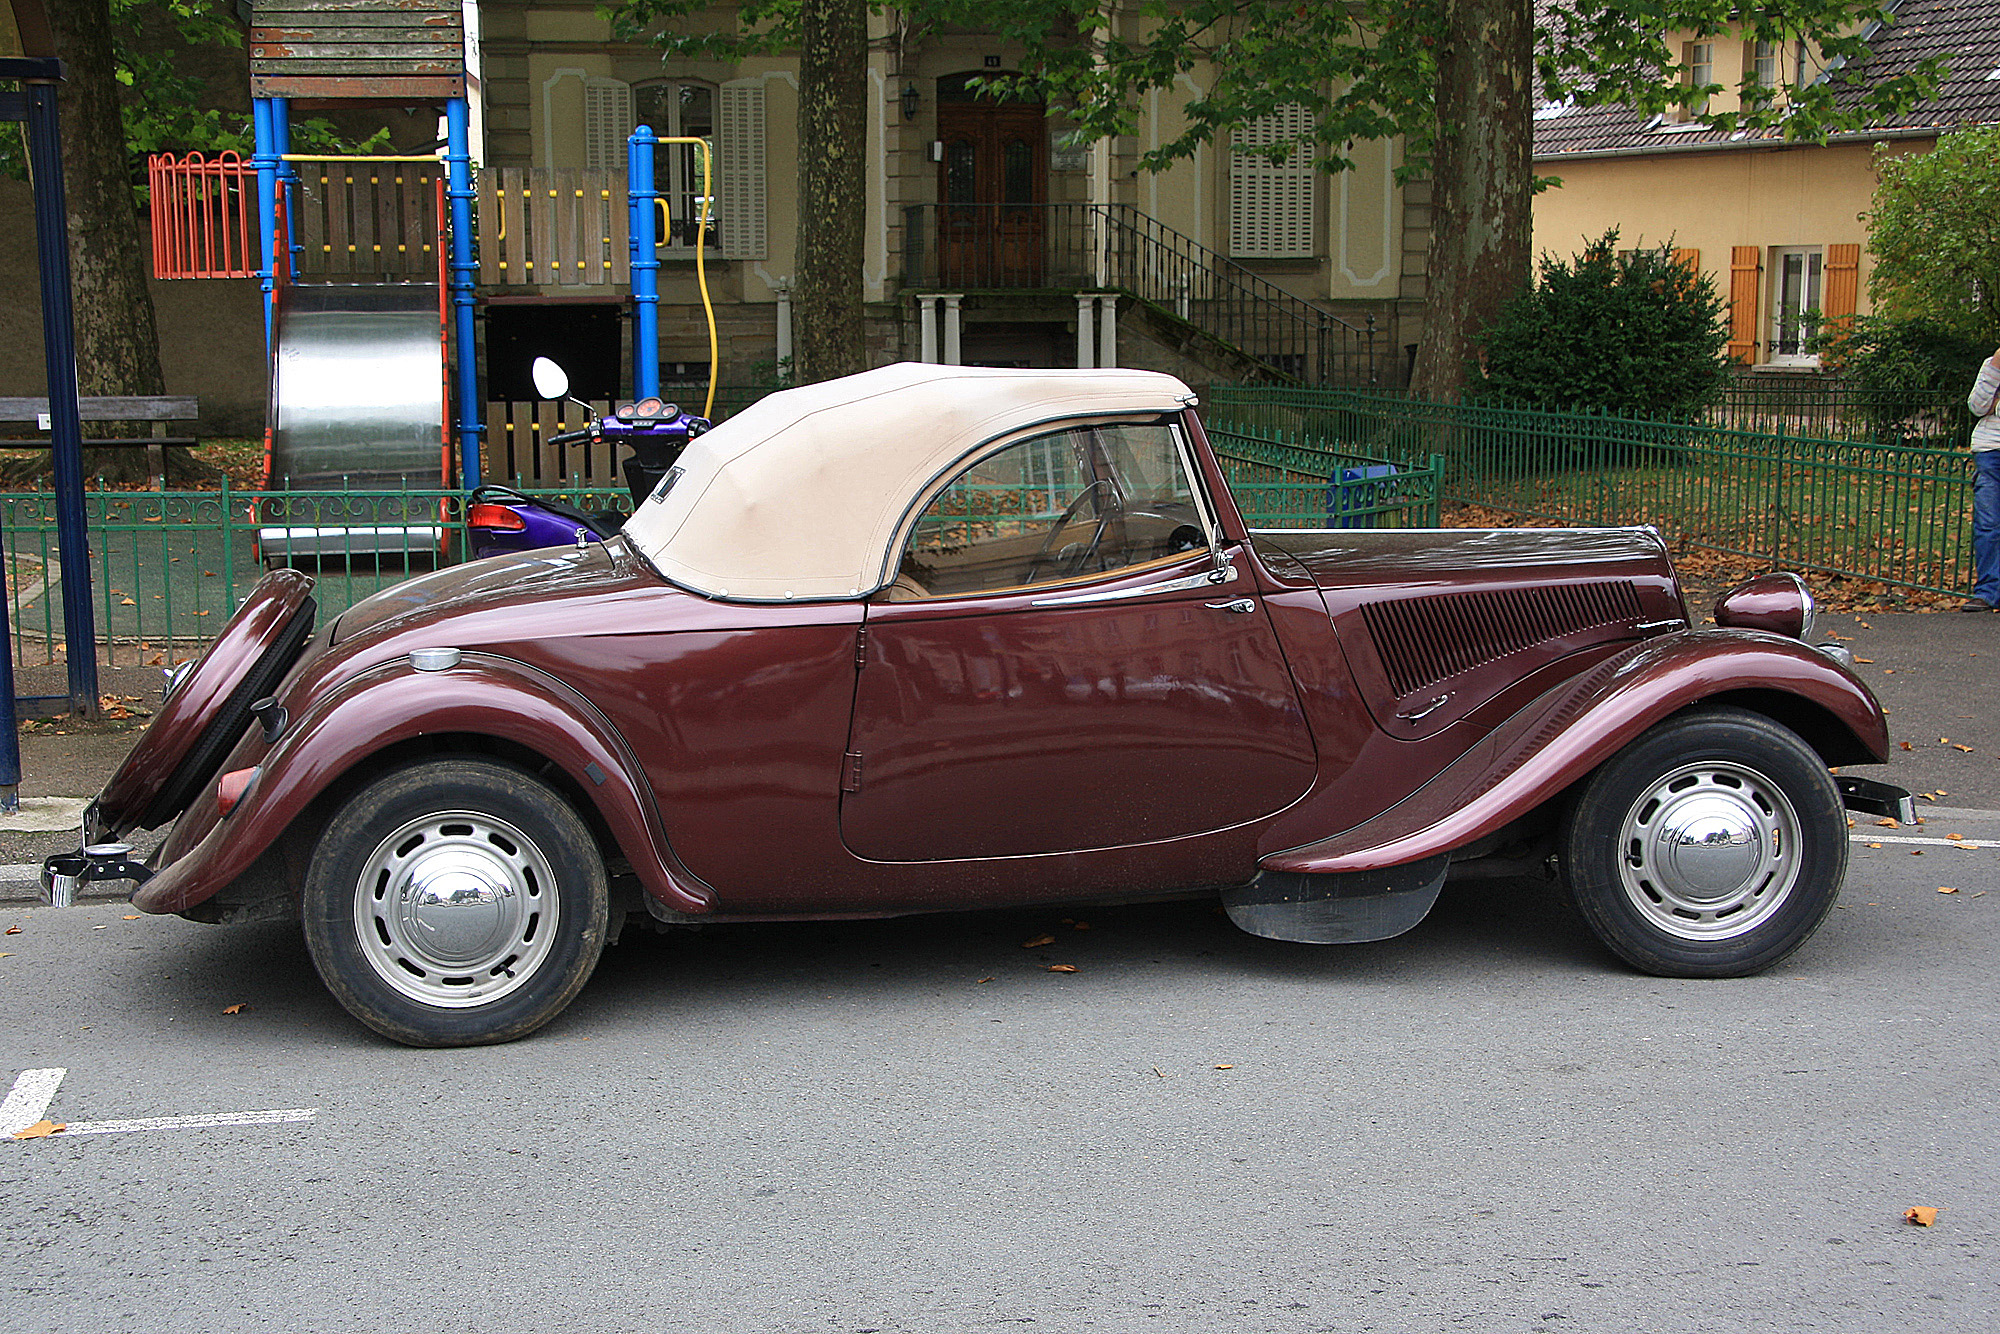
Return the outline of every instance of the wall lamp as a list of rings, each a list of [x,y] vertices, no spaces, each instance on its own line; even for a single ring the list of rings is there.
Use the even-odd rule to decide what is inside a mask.
[[[914,120],[917,115],[920,103],[920,93],[918,87],[913,83],[908,83],[900,95],[900,100],[903,116],[906,121]]]

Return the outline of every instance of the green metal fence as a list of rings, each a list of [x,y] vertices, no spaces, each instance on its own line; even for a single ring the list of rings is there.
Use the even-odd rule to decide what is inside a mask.
[[[1964,447],[1969,441],[1972,420],[1964,392],[1895,391],[1872,388],[1837,375],[1805,375],[1747,372],[1731,377],[1704,418],[1705,424],[1743,430],[1876,443]]]
[[[1226,473],[1233,496],[1248,525],[1257,528],[1412,527],[1435,526],[1439,520],[1439,494],[1443,459],[1435,454],[1364,452],[1340,448],[1321,437],[1301,435],[1253,423],[1225,425],[1209,424],[1210,443]]]
[[[1431,402],[1382,393],[1228,385],[1211,391],[1206,405],[1212,431],[1308,437],[1345,452],[1392,457],[1442,456],[1444,498],[1509,517],[1590,525],[1653,524],[1673,541],[1787,568],[1814,570],[1947,593],[1965,587],[1970,567],[1971,457],[1965,450],[1813,438],[1778,429],[1763,431]]]
[[[250,492],[227,488],[212,492],[89,491],[85,497],[94,624],[101,660],[116,665],[165,664],[192,654],[210,640],[264,570],[288,563],[314,574],[322,619],[414,573],[463,558],[467,550],[462,491],[413,489],[391,493]],[[48,493],[0,494],[0,549],[5,552],[9,620],[16,663],[30,666],[63,660],[62,552],[57,544],[54,497]],[[541,492],[590,509],[629,509],[629,495],[621,488]]]

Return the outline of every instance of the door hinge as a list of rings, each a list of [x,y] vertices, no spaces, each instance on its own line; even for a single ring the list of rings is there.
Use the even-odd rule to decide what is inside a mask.
[[[858,792],[860,782],[863,758],[860,752],[845,752],[842,774],[841,791],[846,792]]]
[[[866,622],[858,626],[855,648],[855,663],[858,669],[865,665],[867,656],[867,644],[868,632]]]

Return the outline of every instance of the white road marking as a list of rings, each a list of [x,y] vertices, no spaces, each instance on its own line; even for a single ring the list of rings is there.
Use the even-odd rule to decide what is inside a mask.
[[[164,1129],[308,1122],[315,1118],[317,1109],[274,1109],[272,1110],[67,1123],[61,1137]]]
[[[1850,841],[1858,843],[1888,843],[1954,847],[1970,849],[1987,849],[2000,848],[2000,842],[1965,839],[1951,839],[1931,837],[1897,835],[1884,833],[1879,835],[1855,832],[1850,834]]]
[[[64,1137],[170,1129],[311,1122],[316,1116],[316,1108],[292,1108],[67,1123],[58,1135]],[[66,1073],[65,1067],[22,1071],[0,1108],[0,1137],[8,1137],[43,1120]]]
[[[27,1069],[19,1075],[4,1101],[0,1103],[0,1136],[9,1136],[42,1120],[66,1073],[66,1068]]]

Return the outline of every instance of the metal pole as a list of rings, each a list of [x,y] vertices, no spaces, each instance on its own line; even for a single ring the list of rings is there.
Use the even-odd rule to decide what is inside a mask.
[[[481,485],[480,439],[484,427],[479,410],[476,345],[472,201],[475,197],[470,172],[468,104],[463,96],[447,103],[447,192],[450,213],[452,297],[454,306],[461,484],[468,490]]]
[[[258,179],[259,233],[261,245],[259,277],[263,294],[267,355],[274,350],[275,326],[274,302],[275,276],[277,174],[282,152],[274,136],[273,99],[256,97],[253,101],[253,123],[255,142],[252,160]]]
[[[66,208],[56,94],[53,82],[24,81],[42,296],[45,354],[51,415],[51,437],[71,711],[95,716],[99,703],[93,608],[91,604],[88,538],[83,496],[82,452]],[[5,745],[19,745],[11,727]]]
[[[630,213],[629,239],[632,298],[634,303],[633,344],[633,391],[636,399],[659,394],[658,319],[658,281],[657,216],[654,203],[659,197],[655,181],[655,134],[649,126],[639,125],[628,138],[628,194]],[[705,244],[705,238],[697,236],[697,245]]]

